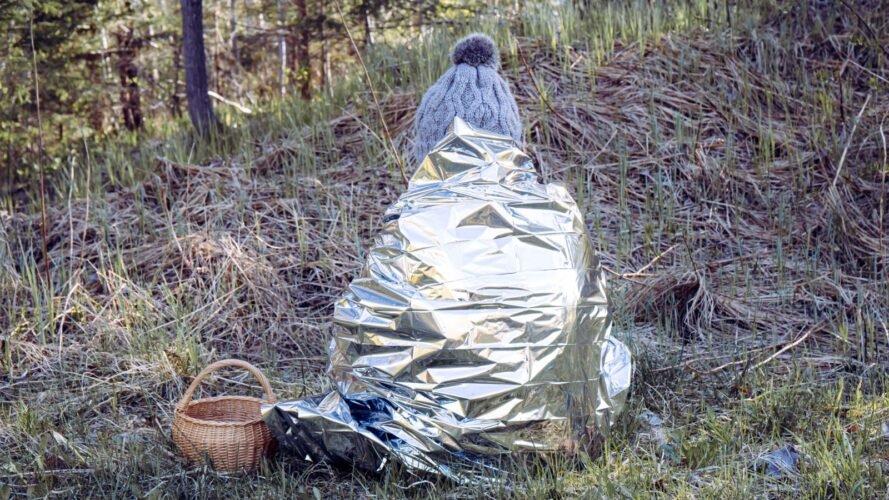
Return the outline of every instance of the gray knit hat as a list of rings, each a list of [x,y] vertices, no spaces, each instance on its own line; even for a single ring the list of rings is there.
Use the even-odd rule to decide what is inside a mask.
[[[451,52],[452,66],[426,92],[418,109],[415,122],[415,158],[419,163],[428,153],[447,133],[448,128],[455,117],[459,117],[475,128],[511,137],[521,145],[522,139],[522,125],[515,100],[507,84],[499,74],[499,52],[491,38],[481,33],[473,33],[458,41]]]

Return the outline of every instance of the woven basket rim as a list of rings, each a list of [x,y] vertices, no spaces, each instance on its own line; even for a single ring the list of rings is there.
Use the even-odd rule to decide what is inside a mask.
[[[196,418],[191,416],[186,413],[189,408],[195,405],[216,403],[221,401],[232,400],[255,402],[262,404],[268,404],[274,402],[267,399],[245,396],[218,396],[189,401],[188,406],[176,405],[174,415],[174,420],[179,419],[195,424],[199,425],[215,427],[247,427],[263,421],[261,416],[251,420],[232,422],[225,422]]]

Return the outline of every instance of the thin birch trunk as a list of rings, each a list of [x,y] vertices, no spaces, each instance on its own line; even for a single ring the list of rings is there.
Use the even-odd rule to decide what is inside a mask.
[[[111,72],[109,63],[107,57],[109,46],[107,34],[104,27],[100,29],[100,34],[103,52],[102,58],[103,76],[104,80],[106,83],[111,80]]]
[[[322,69],[323,87],[326,87],[328,93],[332,98],[333,94],[330,53],[329,41],[326,35],[325,28],[326,20],[324,7],[325,7],[326,2],[321,2],[321,15],[322,21],[320,25],[320,35],[322,42]]]
[[[151,66],[151,73],[153,81],[153,85],[157,85],[159,83],[160,79],[158,66],[154,57],[149,58],[149,63]],[[148,27],[149,40],[153,40],[155,32],[153,27],[150,23]]]
[[[214,24],[214,34],[212,47],[214,68],[213,77],[213,86],[217,94],[223,94],[223,91],[221,87],[221,77],[220,44],[222,38],[219,19],[220,19],[218,10],[220,5],[217,1],[213,16]]]
[[[286,78],[287,56],[287,50],[284,23],[285,25],[284,5],[282,0],[277,0],[278,24],[279,65],[279,78],[280,94],[282,97],[286,95]]]

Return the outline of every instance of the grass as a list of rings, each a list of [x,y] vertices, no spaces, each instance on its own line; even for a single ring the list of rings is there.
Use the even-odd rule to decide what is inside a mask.
[[[544,4],[527,6],[523,16],[483,16],[470,26],[495,34],[524,119],[529,147],[547,179],[571,186],[610,275],[616,331],[632,348],[638,362],[630,404],[600,458],[552,457],[520,464],[512,489],[463,486],[405,475],[394,466],[375,476],[305,464],[293,457],[269,461],[257,475],[223,475],[181,463],[169,439],[170,410],[192,377],[210,361],[232,356],[253,361],[268,374],[280,398],[300,397],[330,388],[323,371],[332,303],[360,266],[383,211],[404,188],[381,133],[380,118],[358,78],[345,78],[327,98],[269,104],[263,115],[247,121],[230,115],[227,135],[198,146],[174,126],[153,140],[124,139],[68,158],[55,181],[48,212],[51,279],[45,278],[38,207],[20,202],[0,217],[0,496],[157,497],[334,497],[470,496],[543,498],[583,496],[882,498],[889,494],[889,298],[885,124],[889,108],[886,20],[878,2],[859,2],[854,11],[810,2],[744,2],[715,6],[709,2],[629,2],[609,2],[583,15],[569,4],[555,18]],[[412,116],[420,94],[448,64],[443,54],[459,33],[432,31],[421,40],[391,41],[367,58],[385,118],[398,148],[408,150]],[[798,473],[774,479],[752,465],[765,453],[789,445],[801,453]],[[209,393],[255,392],[249,379],[230,371],[211,382]]]

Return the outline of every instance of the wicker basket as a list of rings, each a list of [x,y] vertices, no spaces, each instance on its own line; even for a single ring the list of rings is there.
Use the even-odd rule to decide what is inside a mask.
[[[260,408],[262,403],[272,403],[276,401],[268,381],[258,369],[244,361],[230,359],[216,362],[206,367],[194,380],[176,406],[172,429],[172,440],[190,462],[206,463],[221,472],[249,471],[257,468],[261,460],[273,450],[274,442],[272,435],[261,417]],[[202,381],[212,372],[221,368],[234,366],[246,369],[258,379],[266,395],[266,400],[241,396],[226,396],[192,400],[193,394]]]

